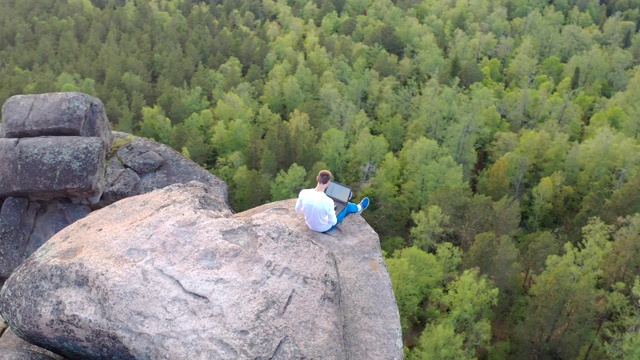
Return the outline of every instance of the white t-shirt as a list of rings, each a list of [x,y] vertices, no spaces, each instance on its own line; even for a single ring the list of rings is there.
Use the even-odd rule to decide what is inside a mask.
[[[328,197],[325,193],[314,189],[304,189],[299,194],[295,209],[298,212],[303,212],[305,217],[305,221],[308,227],[314,231],[323,232],[328,230],[337,223],[337,219],[334,209],[334,203],[332,199]]]

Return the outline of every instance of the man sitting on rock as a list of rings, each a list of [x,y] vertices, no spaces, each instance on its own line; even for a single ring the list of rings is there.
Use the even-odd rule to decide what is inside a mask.
[[[324,191],[328,187],[332,177],[331,171],[326,170],[321,170],[316,178],[317,182],[317,186],[312,189],[305,189],[300,192],[295,208],[296,212],[303,212],[305,217],[305,222],[310,229],[319,232],[327,232],[333,229],[344,220],[347,215],[353,213],[360,213],[369,206],[369,201],[368,197],[363,198],[359,204],[348,202],[342,211],[336,215],[333,200],[326,195]]]

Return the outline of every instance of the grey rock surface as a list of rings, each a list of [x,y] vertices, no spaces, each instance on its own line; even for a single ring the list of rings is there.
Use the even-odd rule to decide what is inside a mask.
[[[105,191],[97,207],[104,207],[118,200],[135,195],[142,194],[174,184],[192,181],[198,181],[208,185],[210,189],[227,202],[228,192],[226,183],[197,164],[170,147],[145,138],[137,137],[123,132],[113,132],[114,143],[108,163]]]
[[[51,93],[27,95],[15,95],[6,100],[2,108],[2,127],[0,127],[0,137],[13,138],[18,138],[48,136],[65,136],[96,137],[100,138],[103,144],[108,147],[111,142],[111,134],[110,127],[103,104],[99,99],[86,94],[75,92],[61,92],[57,93]]]
[[[64,358],[49,351],[38,347],[27,342],[16,336],[10,328],[7,328],[6,331],[0,331],[0,360],[63,360]]]
[[[147,148],[139,147],[137,148],[133,148],[128,151],[122,151],[120,155],[119,155],[122,161],[127,167],[132,169],[139,174],[145,174],[154,171],[160,167],[164,161],[164,158],[154,151]]]
[[[69,225],[89,214],[92,210],[88,205],[76,203],[68,199],[61,199],[47,202],[40,202],[30,203],[30,207],[36,205],[38,209],[26,248],[26,253],[29,255],[34,252],[51,237]]]
[[[84,199],[100,196],[103,190],[106,153],[101,140],[95,137],[73,137],[61,136],[14,139],[0,139],[0,197],[23,196],[36,200],[49,200],[61,197],[72,197]]]
[[[70,224],[87,215],[91,210],[88,205],[74,203],[69,199],[60,199],[47,202],[31,201],[25,198],[17,197],[9,197],[4,202],[0,210],[0,279],[3,283],[13,271],[20,264],[39,247],[52,236]]]
[[[276,202],[234,216],[228,208],[223,194],[202,183],[193,182],[186,185],[175,185],[143,195],[128,198],[92,213],[56,234],[15,271],[0,292],[0,312],[18,335],[29,342],[52,350],[70,359],[130,358],[169,359],[401,359],[403,351],[397,307],[376,234],[359,215],[350,215],[338,229],[328,234],[315,233],[307,229],[302,216],[293,211],[295,200]]]
[[[28,349],[2,348],[0,344],[0,360],[50,360],[54,358],[38,352]]]
[[[12,273],[14,269],[26,259],[25,252],[28,245],[30,232],[33,227],[38,206],[32,206],[30,209],[28,199],[19,197],[9,197],[4,201],[0,210],[0,278],[2,282]]]
[[[102,207],[128,197],[138,195],[140,194],[140,188],[141,180],[138,174],[133,170],[122,165],[121,160],[116,157],[112,157],[109,161],[105,177],[105,189],[98,205]]]
[[[0,209],[0,232],[6,232],[6,231],[18,229],[22,221],[23,214],[26,212],[28,205],[28,199],[19,197],[8,197],[2,202]]]

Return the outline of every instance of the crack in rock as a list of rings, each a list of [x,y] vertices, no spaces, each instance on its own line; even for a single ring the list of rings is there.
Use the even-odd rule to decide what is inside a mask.
[[[185,286],[175,277],[167,273],[161,269],[157,267],[153,267],[166,277],[176,284],[186,293],[198,300],[201,300],[206,302],[210,302],[209,298],[203,295],[196,293],[185,288]]]

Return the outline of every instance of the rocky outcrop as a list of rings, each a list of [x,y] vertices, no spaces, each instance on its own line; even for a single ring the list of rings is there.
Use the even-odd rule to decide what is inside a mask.
[[[100,100],[82,93],[51,93],[36,95],[16,95],[7,100],[2,109],[2,122],[0,126],[0,287],[16,267],[54,234],[93,211],[122,199],[144,193],[173,184],[197,180],[206,184],[226,200],[227,188],[224,182],[171,148],[153,141],[118,132],[111,132],[104,108]]]
[[[12,327],[0,326],[0,360],[35,359],[169,358],[174,359],[280,359],[303,358],[330,359],[402,359],[399,317],[377,236],[360,216],[353,215],[328,235],[307,230],[302,216],[293,212],[294,200],[270,204],[235,215],[227,205],[227,184],[165,145],[124,133],[110,132],[101,101],[79,92],[13,96],[4,104],[0,132],[0,286],[11,276],[0,292],[0,311]]]
[[[17,95],[8,99],[2,107],[2,125],[0,129],[0,198],[15,196],[27,197],[32,200],[50,200],[61,197],[67,197],[81,199],[89,203],[96,203],[102,195],[106,154],[111,144],[111,134],[103,103],[98,99],[85,94],[69,92],[32,95]]]
[[[208,185],[212,191],[227,201],[227,186],[224,182],[178,152],[168,146],[143,138],[120,132],[113,132],[114,142],[114,148],[108,162],[108,166],[106,174],[106,187],[98,206],[103,207],[127,197],[145,193],[177,183],[186,183],[190,181],[199,181]]]
[[[111,145],[111,131],[102,102],[98,99],[82,93],[52,93],[35,95],[19,95],[9,98],[2,107],[2,122],[0,126],[0,287],[16,267],[52,235],[74,221],[91,212],[89,205],[99,200],[104,189],[105,165],[106,157]]]
[[[302,216],[293,211],[295,200],[277,202],[234,215],[226,205],[225,198],[202,183],[193,182],[186,185],[174,185],[142,195],[128,198],[90,214],[56,234],[16,270],[0,292],[0,311],[19,337],[71,359],[132,358],[160,359],[400,359],[403,355],[398,312],[377,235],[359,215],[351,215],[335,230],[326,235],[307,230]]]

